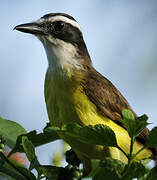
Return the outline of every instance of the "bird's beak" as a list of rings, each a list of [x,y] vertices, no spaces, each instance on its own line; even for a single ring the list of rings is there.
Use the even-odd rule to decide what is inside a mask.
[[[42,27],[39,23],[35,22],[31,22],[33,23],[29,23],[18,25],[17,25],[14,29],[19,31],[32,34],[36,35],[40,34],[44,34],[44,31]]]

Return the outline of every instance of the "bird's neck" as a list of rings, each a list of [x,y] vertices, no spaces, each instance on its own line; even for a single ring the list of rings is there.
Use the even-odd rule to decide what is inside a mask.
[[[62,42],[62,44],[58,45],[53,45],[49,43],[48,43],[45,45],[44,45],[47,56],[49,68],[51,68],[51,70],[55,72],[56,71],[61,70],[66,71],[64,70],[71,71],[72,68],[77,68],[77,69],[81,68],[81,64],[78,60],[77,62],[77,58],[76,58],[78,54],[77,55],[77,50],[74,46],[69,43]]]
[[[65,71],[71,71],[74,69],[81,70],[85,64],[91,64],[90,55],[89,57],[88,51],[84,42],[80,44],[79,49],[76,45],[59,40],[59,43],[57,44],[47,41],[43,43],[47,56],[49,67],[53,71],[58,71],[59,69]],[[56,40],[57,42],[57,39]]]
[[[48,62],[48,70],[51,71],[51,74],[58,79],[59,78],[66,80],[79,79],[82,77],[86,70],[85,68],[87,64],[90,65],[91,65],[91,61],[87,50],[85,46],[85,49],[80,52],[84,54],[80,54],[77,48],[73,45],[69,43],[62,42],[62,44],[58,46],[59,45],[46,44],[45,47],[44,45],[47,56]]]

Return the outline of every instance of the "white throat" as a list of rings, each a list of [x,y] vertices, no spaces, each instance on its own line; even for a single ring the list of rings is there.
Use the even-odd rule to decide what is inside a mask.
[[[51,70],[55,71],[59,69],[60,69],[64,70],[69,71],[73,68],[77,68],[78,69],[82,68],[81,61],[81,59],[78,53],[77,52],[77,48],[73,45],[70,43],[65,42],[62,40],[52,38],[50,39],[49,37],[49,40],[45,39],[41,39],[44,45],[45,50],[47,55],[49,67]]]

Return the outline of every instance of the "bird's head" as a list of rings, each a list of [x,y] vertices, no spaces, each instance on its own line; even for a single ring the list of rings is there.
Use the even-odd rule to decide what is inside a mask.
[[[90,64],[90,59],[83,37],[80,26],[79,25],[75,19],[71,16],[63,13],[51,13],[45,15],[38,20],[34,22],[19,25],[14,28],[15,29],[19,31],[32,34],[38,37],[43,44],[46,51],[49,63],[50,66],[51,64],[54,68],[58,67],[65,67],[65,66],[69,68],[74,67],[78,68],[82,68],[82,64]]]

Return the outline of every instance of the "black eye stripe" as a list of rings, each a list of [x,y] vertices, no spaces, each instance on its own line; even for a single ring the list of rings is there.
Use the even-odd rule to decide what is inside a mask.
[[[55,33],[55,34],[61,31],[65,26],[65,22],[61,21],[57,21],[53,22],[48,21],[46,22],[45,22],[39,25],[45,32],[46,34],[49,33]]]
[[[57,21],[53,23],[54,27],[54,31],[57,32],[59,32],[64,28],[65,24],[63,21]]]

